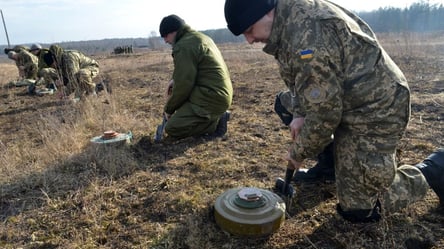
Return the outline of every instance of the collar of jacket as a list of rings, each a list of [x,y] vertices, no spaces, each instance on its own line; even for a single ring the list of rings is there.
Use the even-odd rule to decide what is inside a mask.
[[[175,43],[181,39],[185,34],[193,30],[191,28],[189,25],[186,24],[184,25],[180,28],[178,29],[175,39]]]
[[[277,1],[272,28],[267,44],[263,47],[263,51],[268,54],[273,55],[275,55],[280,45],[281,34],[283,30],[284,26],[284,22],[283,24],[278,17],[279,16],[283,16],[283,15],[282,11],[286,9],[285,3],[286,5],[285,1],[279,0],[281,1]]]

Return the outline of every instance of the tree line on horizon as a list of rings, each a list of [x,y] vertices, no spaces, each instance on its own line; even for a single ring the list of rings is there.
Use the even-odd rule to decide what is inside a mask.
[[[435,32],[444,31],[444,6],[441,4],[431,4],[427,1],[421,0],[404,9],[392,7],[379,8],[378,10],[367,12],[356,12],[360,17],[370,25],[374,32],[379,33],[426,32]],[[142,49],[164,49],[169,47],[155,31],[151,31],[148,38],[129,38],[109,39],[85,41],[72,41],[56,43],[67,49],[74,49],[88,54],[107,53],[112,53],[116,47],[123,46],[131,46],[135,48],[135,52]],[[237,43],[246,41],[243,36],[235,36],[227,29],[213,29],[201,31],[213,39],[217,44],[230,43]],[[40,44],[45,47],[49,47],[52,44]],[[4,45],[0,47],[2,51],[6,46]]]
[[[430,4],[427,0],[414,3],[405,9],[391,7],[381,8],[375,11],[367,12],[358,12],[357,14],[372,27],[373,31],[377,33],[396,32],[427,32],[444,31],[444,6],[441,4]]]
[[[444,31],[444,6],[441,4],[431,4],[427,1],[421,0],[404,9],[400,8],[390,7],[380,8],[376,10],[368,12],[357,12],[355,13],[368,23],[375,33],[385,33],[389,32],[393,33],[410,32],[435,32]],[[216,30],[207,30],[202,32],[210,36],[217,43],[229,43],[244,42],[245,40],[243,36],[235,36],[227,29],[218,29]]]

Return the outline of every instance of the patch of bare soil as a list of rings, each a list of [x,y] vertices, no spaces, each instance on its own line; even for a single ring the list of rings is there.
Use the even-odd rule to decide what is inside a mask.
[[[285,89],[273,58],[263,53],[259,47],[242,45],[221,45],[225,59],[231,72],[235,92],[227,137],[210,141],[192,138],[176,141],[153,142],[156,126],[160,123],[165,89],[173,68],[170,51],[157,51],[121,56],[101,55],[96,58],[101,66],[101,73],[97,80],[107,82],[113,92],[100,91],[97,98],[74,104],[58,99],[57,95],[29,96],[24,88],[0,88],[0,248],[246,248],[444,248],[444,213],[437,209],[438,199],[431,189],[426,199],[375,224],[351,224],[341,219],[335,212],[336,196],[334,184],[304,185],[295,186],[296,192],[288,217],[277,232],[266,238],[241,238],[225,233],[215,224],[211,209],[216,198],[229,189],[242,186],[252,186],[271,190],[277,177],[284,177],[286,163],[281,159],[290,143],[288,131],[272,110],[276,93]],[[444,69],[444,50],[442,46],[422,44],[421,53],[412,48],[407,54],[406,44],[391,45],[387,49],[408,77],[412,93],[412,119],[398,150],[399,163],[416,164],[437,148],[444,145]],[[90,144],[89,139],[109,129],[125,132],[130,131],[134,135],[130,145],[118,147],[97,147]],[[11,62],[0,63],[0,84],[4,85],[15,77],[17,70]]]

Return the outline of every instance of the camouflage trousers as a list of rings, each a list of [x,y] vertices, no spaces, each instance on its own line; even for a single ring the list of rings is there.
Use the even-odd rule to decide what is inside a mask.
[[[185,102],[170,118],[165,126],[165,130],[168,135],[176,139],[207,134],[213,133],[216,129],[219,119],[222,113],[211,113],[207,110],[201,107],[196,105],[189,102]]]
[[[38,74],[41,80],[38,81],[37,85],[45,84],[48,87],[50,84],[54,84],[57,79],[59,78],[57,70],[53,68],[42,68],[39,72],[39,74]]]
[[[337,195],[340,205],[344,211],[361,210],[372,210],[379,199],[383,212],[388,213],[398,211],[419,200],[423,199],[429,188],[428,184],[424,176],[417,167],[410,165],[397,165],[395,158],[396,148],[407,126],[410,115],[410,95],[408,89],[398,85],[389,107],[385,112],[387,116],[378,123],[362,124],[356,124],[360,127],[353,127],[353,124],[340,124],[334,135],[334,146]],[[365,119],[365,117],[355,117],[359,119]]]
[[[79,70],[79,71],[68,77],[68,83],[66,84],[65,95],[69,95],[74,92],[75,97],[81,97],[85,93],[90,94],[95,92],[95,84],[93,80],[99,73],[99,67],[86,67],[88,68],[83,68]],[[40,71],[40,75],[43,77],[46,84],[51,84],[60,78],[59,74],[57,70],[53,68],[45,68]]]
[[[426,194],[429,188],[425,178],[418,168],[410,165],[402,165],[398,167],[395,160],[395,150],[397,139],[388,139],[387,137],[371,138],[355,135],[348,132],[337,132],[334,139],[335,147],[335,167],[337,190],[337,198],[342,208],[347,211],[361,209],[372,210],[375,206],[378,199],[384,211],[389,212],[394,212],[406,207],[412,203],[422,199]],[[384,149],[382,145],[387,145]]]
[[[37,79],[38,67],[32,64],[24,67],[19,67],[19,76],[24,77],[22,78],[27,79],[36,80]]]
[[[378,199],[384,211],[389,212],[394,212],[406,207],[412,203],[422,199],[426,194],[429,188],[427,181],[419,169],[411,165],[397,165],[395,159],[395,154],[396,146],[400,138],[396,136],[392,138],[385,136],[378,137],[358,135],[351,131],[337,130],[334,135],[335,174],[336,174],[337,197],[342,209],[346,211],[362,209],[369,210],[373,210]],[[297,105],[293,102],[289,91],[285,91],[278,94],[277,97],[282,105],[287,110],[298,110]],[[400,95],[392,108],[398,108],[398,112],[407,122],[408,118],[408,108],[405,108],[407,101],[408,95]],[[398,125],[400,126],[394,130],[400,131],[404,130],[406,123]]]
[[[95,93],[95,88],[96,84],[92,81],[99,73],[99,69],[100,68],[91,66],[89,67],[80,69],[79,71],[75,73],[74,78],[69,80],[65,94],[68,95],[74,92],[75,97],[80,97],[86,93],[87,95],[90,94]]]

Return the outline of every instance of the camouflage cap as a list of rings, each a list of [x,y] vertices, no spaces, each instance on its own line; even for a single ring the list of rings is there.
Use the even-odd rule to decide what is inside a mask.
[[[18,45],[14,46],[13,50],[16,52],[20,52],[21,50],[25,50],[29,51],[29,47],[21,45]]]

